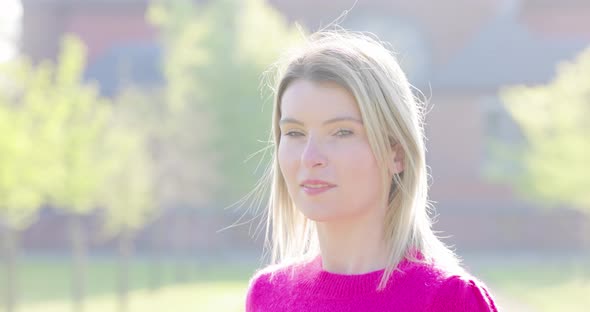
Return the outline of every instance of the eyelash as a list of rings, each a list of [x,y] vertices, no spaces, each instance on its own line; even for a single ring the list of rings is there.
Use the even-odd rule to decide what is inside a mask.
[[[353,134],[353,131],[346,129],[338,129],[335,134],[335,136],[341,137],[345,137],[349,136]],[[284,134],[285,136],[294,137],[302,136],[303,134],[302,132],[298,131],[289,131]],[[341,133],[343,132],[346,134],[338,134]]]
[[[284,134],[286,136],[294,137],[304,135],[301,132],[297,131],[289,131]],[[297,134],[298,135],[293,135],[293,134]]]
[[[349,136],[353,134],[353,131],[346,129],[338,129],[336,133],[337,136],[344,137]],[[337,135],[342,132],[345,132],[346,134]]]

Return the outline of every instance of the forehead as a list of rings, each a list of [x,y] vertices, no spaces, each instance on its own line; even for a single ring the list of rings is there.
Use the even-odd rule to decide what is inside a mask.
[[[317,82],[301,79],[294,81],[287,87],[282,96],[281,101],[281,115],[284,117],[303,118],[318,117],[333,117],[333,115],[355,117],[360,119],[360,114],[356,100],[352,94],[347,90],[334,82]]]

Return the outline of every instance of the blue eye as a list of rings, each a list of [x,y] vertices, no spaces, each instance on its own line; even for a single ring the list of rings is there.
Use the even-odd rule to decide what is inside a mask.
[[[341,137],[349,136],[353,134],[353,132],[349,130],[343,129],[341,129],[337,131],[335,135]]]

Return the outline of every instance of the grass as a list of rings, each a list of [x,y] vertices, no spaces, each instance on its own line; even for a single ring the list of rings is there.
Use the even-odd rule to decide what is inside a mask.
[[[200,311],[243,311],[245,290],[246,284],[242,282],[224,282],[194,283],[186,285],[174,285],[165,287],[156,292],[152,292],[148,290],[134,290],[129,297],[128,311],[156,312],[163,311],[187,312]],[[21,312],[60,312],[71,311],[72,307],[68,300],[57,300],[33,304],[26,304],[21,306]],[[117,311],[117,304],[116,297],[112,294],[92,297],[85,301],[85,312],[94,312]]]
[[[178,281],[176,269],[180,266],[174,261],[162,261],[161,266],[161,287],[154,291],[150,286],[150,272],[155,269],[150,262],[143,260],[134,260],[131,264],[129,272],[129,308],[126,312],[144,311],[242,311],[243,309],[248,279],[253,272],[255,266],[246,264],[236,265],[209,265],[185,261],[181,265],[183,282]],[[72,311],[70,291],[71,279],[70,262],[65,259],[28,259],[19,262],[19,312],[51,311]],[[112,259],[93,259],[87,264],[86,282],[85,311],[117,311],[117,262]],[[0,298],[0,311],[3,311],[2,298]]]
[[[153,269],[152,265],[144,260],[134,260],[130,268],[129,288],[130,288],[128,312],[171,311],[243,311],[247,282],[254,269],[254,265],[211,264],[207,265],[188,262],[183,263],[183,272],[184,282],[177,282],[176,277],[176,263],[167,260],[162,263],[162,286],[156,290],[150,289],[150,273]],[[479,266],[473,272],[488,284],[492,291],[525,305],[529,311],[586,311],[590,305],[590,261],[586,258],[574,261],[562,260],[556,262],[544,261],[498,261]],[[68,312],[73,310],[70,301],[70,263],[64,259],[27,259],[19,263],[20,285],[19,312]],[[100,312],[117,311],[117,263],[112,259],[94,259],[88,264],[87,277],[87,287],[85,303],[85,312]],[[519,308],[501,306],[503,312],[524,311]],[[0,304],[0,312],[4,308]]]
[[[578,312],[587,311],[590,306],[590,258],[549,263],[538,261],[531,263],[518,263],[514,264],[506,263],[502,265],[490,266],[478,270],[481,277],[492,287],[504,296],[510,296],[513,301],[517,301],[527,306],[531,311],[548,312],[559,311]]]

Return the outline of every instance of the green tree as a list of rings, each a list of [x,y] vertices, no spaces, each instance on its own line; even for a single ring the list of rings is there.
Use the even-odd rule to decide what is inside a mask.
[[[38,210],[46,200],[53,186],[61,177],[57,159],[60,154],[55,135],[61,132],[60,127],[64,114],[63,109],[54,109],[48,105],[53,91],[52,76],[55,68],[49,63],[41,63],[34,67],[27,58],[18,58],[0,67],[0,230],[5,231],[2,235],[6,277],[5,298],[4,303],[6,311],[12,311],[16,305],[17,289],[17,251],[19,232],[25,229],[36,220]]]
[[[119,311],[127,311],[128,286],[129,282],[128,265],[132,252],[132,242],[136,232],[155,217],[155,207],[153,171],[153,165],[146,149],[147,145],[145,141],[146,136],[142,128],[135,128],[120,111],[116,115],[110,128],[103,133],[101,141],[102,155],[116,155],[109,158],[109,162],[104,164],[103,170],[107,175],[107,182],[103,186],[100,205],[104,216],[104,231],[107,236],[117,236],[119,244],[119,264],[118,285]],[[138,104],[136,103],[123,103],[119,102],[117,108],[121,108],[123,104]]]
[[[82,311],[85,291],[85,269],[87,244],[81,218],[96,208],[100,199],[101,189],[107,178],[103,163],[108,161],[113,155],[100,153],[100,136],[105,130],[111,117],[111,102],[101,98],[95,88],[82,82],[82,74],[85,64],[85,48],[79,40],[67,35],[62,42],[62,48],[53,73],[49,90],[45,95],[44,102],[46,108],[60,113],[48,137],[55,149],[56,171],[52,185],[48,192],[48,200],[54,206],[70,214],[70,234],[73,256],[73,270],[72,293],[74,306],[77,311]]]
[[[590,217],[590,176],[588,172],[590,156],[590,125],[587,120],[590,115],[590,48],[580,55],[574,62],[560,64],[556,78],[547,85],[535,86],[514,86],[501,90],[500,95],[507,109],[522,131],[526,142],[522,145],[512,145],[501,142],[493,142],[496,151],[495,160],[488,173],[491,179],[511,184],[523,196],[545,207],[556,207],[556,203],[564,203]],[[516,171],[503,169],[507,163],[512,164],[511,168],[520,168]]]
[[[263,1],[213,1],[205,5],[197,6],[190,0],[154,2],[149,8],[147,18],[160,30],[160,40],[164,48],[163,67],[166,84],[160,95],[164,106],[159,107],[161,131],[153,142],[153,154],[158,164],[158,183],[162,185],[159,203],[161,207],[175,207],[175,230],[172,234],[178,258],[187,250],[185,230],[187,225],[182,214],[189,214],[193,208],[216,208],[233,202],[251,188],[260,175],[255,172],[255,163],[243,164],[249,155],[266,144],[258,144],[257,139],[264,138],[270,122],[270,110],[263,114],[259,89],[260,75],[286,44],[297,38],[297,33],[289,28],[281,16]],[[183,266],[179,264],[176,276],[179,281],[187,276]],[[159,271],[156,266],[151,271],[156,285]],[[154,233],[154,244],[161,235],[156,227]],[[171,192],[165,195],[166,185]],[[187,207],[180,213],[179,207]]]
[[[30,122],[28,112],[20,107],[11,108],[4,101],[0,106],[0,228],[3,260],[5,274],[3,280],[6,284],[4,288],[4,310],[10,312],[15,309],[17,297],[17,260],[19,232],[27,227],[34,221],[37,211],[43,200],[43,190],[40,178],[37,174],[36,170],[40,164],[36,145],[39,141]]]
[[[206,134],[208,129],[207,120],[202,112],[197,112],[193,106],[188,106],[172,109],[166,99],[166,89],[145,90],[129,84],[115,100],[117,115],[123,116],[130,125],[142,133],[144,142],[147,146],[147,152],[151,165],[151,176],[154,183],[152,197],[155,207],[154,218],[162,213],[167,209],[181,207],[201,207],[211,200],[210,191],[216,182],[215,172],[211,169],[214,162],[214,155],[203,147],[209,142]],[[152,289],[158,288],[161,283],[161,272],[159,246],[154,246],[153,259],[153,267],[150,271],[150,282]],[[171,236],[169,229],[164,229],[164,233],[160,232],[160,227],[154,226],[151,230],[153,236],[152,241],[157,245],[163,236]],[[175,226],[175,233],[183,234],[177,238],[182,244],[186,239],[185,232]]]
[[[303,38],[296,28],[291,27],[281,15],[263,0],[221,0],[197,7],[190,1],[157,2],[150,8],[148,18],[160,29],[162,45],[166,48],[164,68],[167,81],[167,100],[171,107],[194,106],[198,112],[206,113],[211,121],[205,131],[211,142],[209,149],[217,152],[216,171],[220,173],[221,182],[215,200],[223,205],[233,202],[251,189],[260,175],[256,170],[258,162],[245,163],[249,156],[266,146],[266,140],[270,127],[271,106],[265,112],[263,103],[270,104],[270,97],[263,98],[260,91],[261,75],[278,57],[281,52]]]

